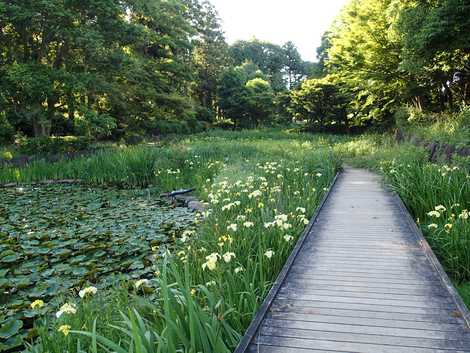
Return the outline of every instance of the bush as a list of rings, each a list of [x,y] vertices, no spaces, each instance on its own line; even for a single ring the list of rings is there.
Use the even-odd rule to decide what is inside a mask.
[[[189,133],[195,133],[205,131],[210,126],[208,122],[206,122],[200,121],[194,118],[190,118],[185,121],[189,129]]]
[[[176,134],[180,134],[187,133],[188,131],[186,124],[182,121],[170,120],[159,120],[155,123],[155,127],[154,132],[155,132],[159,135]]]
[[[406,106],[402,106],[397,108],[394,114],[395,124],[398,127],[405,127],[408,123],[408,119],[410,116],[409,107]]]
[[[216,118],[216,113],[213,109],[207,108],[201,106],[196,109],[196,116],[197,120],[202,121],[209,122],[213,122]]]
[[[67,153],[76,152],[85,150],[89,148],[93,140],[87,137],[64,136],[66,137],[48,137],[26,138],[17,139],[16,144],[20,153],[30,155],[36,154]]]
[[[13,155],[12,152],[11,152],[7,150],[7,151],[0,152],[0,167],[2,164],[2,162],[8,162],[12,160],[13,159]]]
[[[116,120],[108,114],[101,114],[91,111],[84,114],[84,116],[80,118],[75,120],[75,129],[77,133],[83,136],[88,136],[92,137],[99,138],[109,137],[116,128],[117,127]]]
[[[470,131],[470,106],[464,106],[458,116],[458,120],[460,121],[461,125],[461,127],[463,130]]]
[[[156,120],[150,130],[153,134],[158,135],[181,134],[187,134],[204,131],[204,123],[197,120],[194,118],[190,117],[184,120],[170,120],[162,119]]]

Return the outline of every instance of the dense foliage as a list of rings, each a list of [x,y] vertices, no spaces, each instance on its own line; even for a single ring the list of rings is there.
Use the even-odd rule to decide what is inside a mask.
[[[188,84],[190,77],[186,69],[191,53],[190,35],[194,32],[183,16],[185,9],[178,1],[72,1],[45,0],[41,1],[0,1],[0,25],[2,29],[0,40],[1,94],[3,123],[13,126],[16,130],[28,135],[43,136],[68,133],[103,137],[132,124],[136,130],[140,128],[158,129],[158,118],[174,119],[189,116]]]
[[[291,93],[291,101],[289,109],[297,120],[305,120],[311,128],[318,130],[337,130],[343,131],[348,129],[349,120],[346,114],[347,95],[342,91],[340,86],[328,76],[324,78],[305,80],[298,89]]]
[[[227,44],[216,9],[206,0],[184,0],[68,1],[46,0],[30,2],[0,0],[0,143],[11,142],[22,136],[84,136],[94,139],[131,139],[137,136],[192,132],[212,126],[245,128],[304,120],[313,130],[348,131],[373,127],[386,127],[415,121],[417,114],[425,118],[418,123],[425,125],[436,120],[436,115],[457,113],[470,103],[470,41],[466,34],[470,27],[470,5],[464,0],[417,1],[413,0],[350,0],[325,35],[317,51],[318,63],[304,62],[292,41],[279,45],[255,39]]]
[[[126,139],[130,136],[193,132],[204,128],[215,122],[231,121],[228,126],[250,127],[272,122],[286,111],[277,107],[288,90],[297,86],[311,71],[312,64],[303,61],[294,44],[289,42],[282,46],[256,40],[240,41],[230,46],[226,42],[216,10],[208,1],[190,0],[60,1],[56,0],[24,1],[0,1],[0,143],[12,142],[22,136],[35,137],[62,136],[66,135],[85,136],[95,139]],[[253,72],[238,80],[229,78],[243,66],[250,66]],[[234,98],[225,96],[232,90],[236,90]],[[255,78],[262,78],[265,82],[258,80],[247,82]]]
[[[417,1],[411,0],[351,0],[326,34],[318,51],[319,64],[323,71],[319,76],[327,76],[327,81],[337,86],[337,100],[346,97],[334,120],[343,125],[345,131],[352,127],[389,126],[395,123],[394,114],[405,106],[409,111],[407,118],[419,113],[432,119],[436,112],[457,112],[470,103],[469,91],[470,75],[470,42],[467,34],[470,27],[470,5],[464,0]],[[294,99],[293,110],[296,115],[315,114],[318,121],[323,101],[314,104],[311,100],[301,101]],[[304,83],[299,92],[293,92],[294,98],[302,96],[318,96],[317,89],[323,85],[322,78],[312,78],[309,83]],[[347,120],[345,124],[343,110],[347,112]]]

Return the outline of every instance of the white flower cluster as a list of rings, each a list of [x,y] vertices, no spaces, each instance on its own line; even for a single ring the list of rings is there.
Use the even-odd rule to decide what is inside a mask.
[[[281,215],[276,215],[274,221],[265,223],[264,226],[266,229],[270,228],[277,227],[284,230],[288,230],[288,229],[292,228],[292,225],[286,221],[288,221],[288,216],[285,214],[279,214]]]

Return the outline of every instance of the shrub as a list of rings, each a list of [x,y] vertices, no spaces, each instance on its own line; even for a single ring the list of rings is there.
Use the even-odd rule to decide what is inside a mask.
[[[92,138],[87,137],[64,136],[66,137],[48,137],[26,138],[20,138],[16,140],[17,147],[20,153],[31,155],[36,154],[63,153],[67,153],[81,151],[88,149],[92,142]]]
[[[84,114],[84,116],[80,118],[75,120],[75,129],[77,133],[83,136],[87,136],[91,137],[100,138],[109,137],[116,128],[117,127],[116,120],[108,114],[101,114],[91,111]]]
[[[197,120],[202,121],[211,122],[215,120],[216,118],[216,112],[212,109],[200,106],[196,110],[196,116]]]
[[[13,154],[9,151],[5,151],[1,153],[1,157],[3,160],[10,161],[12,158],[13,160]]]

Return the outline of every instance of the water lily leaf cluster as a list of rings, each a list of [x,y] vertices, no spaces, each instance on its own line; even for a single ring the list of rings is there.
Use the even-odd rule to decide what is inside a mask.
[[[2,293],[0,301],[0,351],[19,345],[23,339],[34,334],[31,329],[35,317],[46,314],[56,309],[65,295],[74,294],[85,285],[92,284],[100,288],[108,287],[120,280],[145,278],[153,269],[154,264],[162,253],[195,221],[195,215],[185,208],[172,206],[158,198],[158,194],[149,189],[136,191],[99,188],[92,189],[75,185],[62,186],[32,187],[3,189],[0,195],[0,289]],[[43,307],[32,309],[30,303],[39,299],[46,303]]]

